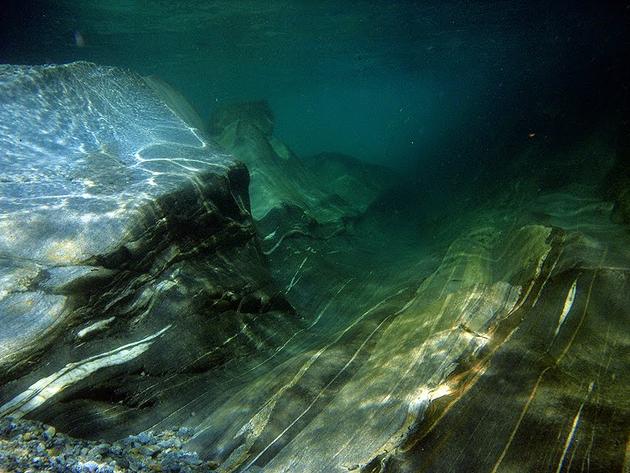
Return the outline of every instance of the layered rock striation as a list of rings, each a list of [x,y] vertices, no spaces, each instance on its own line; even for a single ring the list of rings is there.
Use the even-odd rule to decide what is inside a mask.
[[[187,434],[172,451],[154,457],[170,462],[176,455],[222,472],[264,472],[569,471],[617,471],[627,466],[628,384],[629,255],[627,228],[611,219],[613,204],[602,199],[596,182],[545,185],[544,168],[504,186],[494,185],[436,209],[407,190],[392,173],[331,153],[308,159],[298,157],[273,135],[273,114],[264,102],[219,108],[206,133],[191,107],[164,83],[116,69],[77,63],[64,66],[3,67],[0,72],[2,170],[0,204],[0,415],[37,419],[76,437],[107,440],[173,437],[167,433],[184,426]],[[124,471],[135,449],[107,456],[107,466]],[[21,441],[13,435],[4,445]]]

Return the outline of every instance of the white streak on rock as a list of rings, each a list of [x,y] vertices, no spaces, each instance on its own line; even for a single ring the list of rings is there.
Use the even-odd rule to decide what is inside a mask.
[[[264,237],[263,241],[267,241],[272,240],[275,236],[277,232],[277,228],[278,228],[277,226],[275,230]]]
[[[556,473],[560,473],[562,469],[567,453],[572,443],[580,421],[581,413],[586,402],[590,396],[592,392],[594,385],[593,380],[589,385],[588,391],[586,396],[580,406],[576,415],[573,420],[572,427],[566,440],[564,446],[563,452],[557,466]]]
[[[36,382],[25,391],[0,407],[0,416],[12,415],[19,418],[39,407],[49,399],[71,385],[83,379],[102,368],[122,364],[135,358],[147,350],[152,344],[154,339],[160,336],[169,329],[171,324],[156,333],[141,340],[127,344],[110,351],[76,362],[69,363],[65,367],[53,374]]]
[[[80,330],[77,334],[77,338],[82,338],[88,334],[105,328],[116,318],[111,316],[110,318],[98,321]]]
[[[452,389],[445,383],[432,388],[425,386],[422,387],[409,398],[409,405],[408,409],[409,413],[416,415],[423,412],[431,403],[433,401],[442,397],[452,394]]]
[[[288,293],[295,285],[301,279],[301,275],[298,279],[298,275],[302,269],[307,260],[309,256],[310,255],[307,255],[299,266],[289,284],[285,292],[285,294],[289,294]]]
[[[575,298],[576,292],[577,278],[573,283],[567,294],[563,308],[559,318],[559,321],[554,333],[554,336],[557,336],[561,327],[565,320],[572,307]]]

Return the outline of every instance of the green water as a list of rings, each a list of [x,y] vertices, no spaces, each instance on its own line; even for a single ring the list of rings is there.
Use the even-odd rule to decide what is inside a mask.
[[[10,1],[0,11],[0,472],[43,471],[105,473],[134,471],[229,472],[627,472],[630,414],[630,8],[629,2],[507,1],[130,1]]]
[[[613,89],[620,89],[626,76],[627,12],[622,2],[491,2],[434,1],[418,2],[317,2],[289,1],[185,2],[101,1],[10,2],[5,10],[0,60],[11,63],[59,63],[81,60],[129,68],[145,75],[156,74],[181,91],[205,119],[220,103],[267,98],[277,118],[277,134],[302,156],[330,150],[341,152],[370,161],[400,166],[454,158],[460,153],[478,159],[501,143],[524,140],[529,132],[537,132],[539,137],[556,132],[560,122],[576,135],[610,114],[617,103]]]

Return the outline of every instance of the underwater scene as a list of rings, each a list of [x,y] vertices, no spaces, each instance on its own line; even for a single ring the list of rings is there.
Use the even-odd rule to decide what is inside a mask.
[[[506,0],[317,0],[5,0],[0,8],[0,472],[439,473],[630,472],[630,1]]]

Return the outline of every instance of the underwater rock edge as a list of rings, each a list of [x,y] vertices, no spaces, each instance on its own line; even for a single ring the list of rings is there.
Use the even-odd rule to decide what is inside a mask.
[[[119,403],[119,417],[110,421],[121,432],[143,429],[130,419],[121,423],[121,417],[131,416],[138,422],[154,422],[151,415],[125,403],[148,376],[155,376],[154,383],[186,368],[200,374],[226,359],[238,360],[220,345],[246,320],[261,317],[261,328],[283,317],[295,318],[291,307],[273,286],[257,241],[249,209],[247,168],[215,150],[153,94],[140,77],[131,73],[81,62],[62,66],[23,67],[13,66],[3,69],[3,93],[15,83],[18,89],[4,95],[10,106],[4,110],[31,110],[31,125],[23,134],[32,140],[47,139],[41,130],[33,130],[41,117],[30,101],[49,106],[56,103],[55,88],[67,89],[84,76],[84,84],[61,100],[60,131],[65,130],[64,117],[81,117],[85,100],[97,107],[99,117],[112,117],[113,124],[102,131],[99,121],[86,117],[72,137],[40,142],[35,160],[53,157],[60,162],[76,152],[71,139],[84,137],[87,143],[79,146],[79,156],[68,161],[70,167],[95,159],[142,171],[136,185],[132,174],[130,184],[141,192],[134,196],[112,179],[106,168],[100,170],[61,206],[27,206],[45,187],[22,186],[27,142],[3,154],[4,222],[26,215],[22,228],[29,229],[29,210],[53,222],[81,215],[80,200],[97,202],[86,210],[92,217],[87,223],[98,232],[102,214],[109,219],[113,209],[107,207],[107,195],[133,202],[122,207],[124,218],[101,235],[106,245],[80,251],[88,256],[57,262],[40,258],[41,246],[30,261],[24,258],[25,251],[3,257],[2,281],[18,281],[11,286],[4,285],[1,300],[4,330],[0,398],[2,415],[35,415],[70,431],[63,421],[66,411],[99,417],[98,410],[90,413],[89,404],[99,405],[108,386],[128,385],[128,392],[112,394]],[[134,152],[108,161],[111,150],[83,158],[92,137],[121,138],[119,152],[129,149]],[[53,168],[48,175],[53,189],[76,188],[73,176]],[[131,110],[123,129],[119,129],[119,106]],[[130,113],[142,107],[153,114],[147,127],[144,117]],[[248,340],[241,350],[241,357],[255,349]],[[8,346],[12,333],[27,334]],[[127,87],[128,99],[119,102],[122,86]],[[5,143],[11,143],[10,129],[4,127]],[[37,319],[44,313],[50,320],[42,326]],[[53,396],[57,402],[58,411],[49,407]],[[52,315],[47,299],[56,302]],[[25,82],[31,89],[30,95],[22,88]],[[116,96],[101,97],[111,89]],[[95,186],[99,194],[88,193]],[[141,193],[146,186],[151,193]]]

